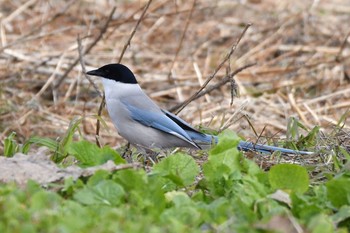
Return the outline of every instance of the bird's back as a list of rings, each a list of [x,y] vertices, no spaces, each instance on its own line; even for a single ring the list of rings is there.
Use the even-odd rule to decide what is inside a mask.
[[[179,134],[174,133],[171,129],[173,127],[180,127],[163,113],[159,107],[142,91],[138,85],[127,85],[125,84],[117,85],[113,82],[113,87],[109,84],[110,80],[103,80],[105,89],[107,108],[109,114],[120,135],[130,142],[132,144],[148,148],[160,148],[183,147],[196,147],[194,143],[190,143]],[[159,124],[158,127],[154,127],[154,123]],[[142,118],[142,123],[138,118],[138,117]]]

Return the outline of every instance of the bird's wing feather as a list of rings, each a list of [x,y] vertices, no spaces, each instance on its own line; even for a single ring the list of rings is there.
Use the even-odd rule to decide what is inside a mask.
[[[141,108],[138,107],[132,104],[127,101],[123,101],[123,103],[130,112],[131,114],[132,119],[146,126],[154,128],[164,132],[167,133],[171,134],[185,141],[186,141],[196,147],[198,147],[198,146],[184,130],[177,124],[175,122],[160,111],[151,111]]]
[[[162,109],[162,113],[163,112],[177,124],[183,129],[185,130],[192,140],[199,144],[206,144],[210,145],[218,142],[218,138],[215,136],[203,133],[194,128],[185,121],[176,115],[166,110]]]
[[[195,132],[200,134],[204,134],[202,133],[196,129],[194,128],[185,121],[176,115],[166,110],[162,109],[161,111],[165,114],[180,126],[182,129]]]

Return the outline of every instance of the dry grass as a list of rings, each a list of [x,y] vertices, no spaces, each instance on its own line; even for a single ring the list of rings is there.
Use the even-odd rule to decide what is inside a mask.
[[[126,51],[122,61],[135,72],[142,87],[162,107],[168,109],[194,94],[220,63],[241,34],[246,24],[252,23],[229,61],[231,71],[248,64],[257,63],[234,76],[241,95],[230,106],[231,94],[229,83],[205,96],[190,103],[179,115],[194,125],[201,125],[217,130],[227,126],[249,140],[256,141],[259,136],[283,138],[286,132],[288,119],[292,116],[298,117],[304,125],[310,128],[318,124],[325,133],[330,132],[350,107],[350,4],[340,0],[328,1],[240,1],[213,1],[197,0],[193,8],[193,1],[154,0],[151,4],[139,26]],[[34,135],[56,138],[62,137],[70,122],[76,116],[86,116],[81,129],[87,140],[94,140],[97,112],[101,99],[80,70],[77,36],[81,38],[84,51],[95,41],[97,42],[84,57],[87,70],[109,63],[118,61],[121,52],[147,1],[118,2],[108,1],[97,1],[3,0],[0,6],[1,34],[0,61],[0,142],[12,131],[16,131],[22,140]],[[118,135],[104,112],[109,130],[101,129],[102,144],[118,145],[124,142]],[[215,85],[226,75],[228,62],[208,85]],[[96,40],[114,6],[116,10],[100,40]],[[342,137],[349,139],[349,120],[347,119]],[[247,119],[252,123],[257,135],[250,126]],[[69,67],[73,68],[68,74]]]

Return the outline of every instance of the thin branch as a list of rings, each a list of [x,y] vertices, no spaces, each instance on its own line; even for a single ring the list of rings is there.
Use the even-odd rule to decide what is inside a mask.
[[[341,57],[342,53],[346,46],[347,42],[348,39],[350,35],[350,31],[349,31],[346,36],[342,43],[342,44],[336,57],[336,61],[339,62],[341,61]]]
[[[205,82],[200,88],[198,91],[185,101],[182,104],[175,113],[177,114],[181,111],[190,103],[195,99],[196,99],[196,96],[199,95],[202,90],[206,88],[206,87],[209,83],[215,76],[217,73],[229,59],[232,55],[236,49],[237,46],[243,37],[248,28],[252,25],[248,23],[242,32],[236,43],[232,45],[230,51],[223,60],[218,66],[213,73]]]
[[[99,120],[102,114],[102,111],[105,105],[105,93],[103,92],[102,100],[99,107],[98,111],[98,115],[96,123],[96,129],[95,138],[97,146],[101,147],[101,145],[99,141],[99,135],[100,127],[101,123],[100,125],[100,120]]]
[[[195,100],[217,89],[226,84],[226,83],[231,81],[234,76],[242,71],[255,65],[256,65],[256,63],[252,63],[243,66],[237,69],[233,72],[222,79],[216,84],[215,85],[206,87],[204,91],[200,92],[196,95],[195,95],[191,101]],[[169,109],[168,110],[168,111],[173,112],[182,107],[188,100],[185,101],[174,106]]]
[[[120,63],[128,46],[129,46],[134,35],[135,34],[138,27],[140,23],[144,17],[144,16],[152,1],[153,0],[149,0],[142,13],[133,30],[129,38],[125,44],[123,48],[122,52],[118,61],[118,63]]]
[[[85,64],[83,58],[83,54],[84,54],[81,42],[80,36],[78,34],[77,41],[78,45],[79,59],[82,70],[83,75],[84,75],[93,87],[100,97],[102,97],[103,96],[99,89],[98,88],[95,82],[91,79],[89,75],[86,74],[86,69]]]
[[[193,0],[192,7],[191,6],[190,12],[186,21],[185,26],[183,32],[181,36],[181,38],[176,51],[175,56],[170,67],[169,72],[167,77],[170,82],[171,80],[171,78],[172,70],[177,59],[179,53],[182,47],[183,42],[188,28],[190,22],[192,18],[193,12],[196,4],[196,0]]]
[[[185,10],[181,10],[170,12],[154,15],[147,15],[143,18],[152,18],[159,17],[157,18],[164,17],[170,17],[179,15],[184,14],[192,10],[190,9],[183,9]],[[111,26],[117,26],[121,25],[125,23],[130,23],[136,21],[137,21],[134,16],[139,10],[135,11],[135,12],[125,19],[122,19],[114,21],[111,24]],[[198,12],[202,11],[206,11],[205,10],[217,8],[217,5],[213,5],[215,6],[206,6],[197,8],[194,10]]]
[[[0,53],[5,49],[6,49],[20,43],[22,43],[30,39],[31,38],[27,38],[37,32],[39,32],[44,26],[48,25],[61,16],[65,14],[68,10],[76,1],[77,0],[72,0],[66,4],[60,11],[55,14],[50,18],[48,20],[44,20],[40,25],[24,35],[23,35],[15,41],[12,42],[7,44],[0,48]]]
[[[84,55],[88,54],[93,47],[101,40],[105,32],[107,31],[109,24],[116,9],[116,7],[114,7],[108,17],[101,30],[99,34],[96,38],[85,50],[83,55]],[[79,55],[74,61],[68,68],[62,76],[57,81],[55,85],[54,84],[54,89],[58,89],[64,80],[73,69],[78,63],[80,58],[79,59]]]

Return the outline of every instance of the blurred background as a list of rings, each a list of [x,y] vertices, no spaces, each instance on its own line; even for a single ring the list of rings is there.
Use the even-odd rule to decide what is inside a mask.
[[[248,140],[264,142],[286,137],[288,123],[291,117],[297,118],[306,129],[305,134],[316,125],[320,125],[323,132],[332,131],[339,122],[343,122],[344,135],[348,135],[349,126],[347,116],[350,105],[350,2],[338,0],[328,1],[311,1],[299,0],[291,1],[257,0],[243,1],[215,0],[180,1],[174,0],[153,0],[140,23],[121,61],[134,72],[141,86],[162,108],[170,109],[193,95],[220,64],[241,35],[247,24],[252,23],[229,60],[208,85],[207,89],[223,80],[229,73],[246,66],[234,78],[239,95],[234,97],[231,105],[231,82],[227,83],[204,96],[192,102],[178,114],[195,126],[218,131],[229,128]],[[56,139],[64,135],[72,119],[84,117],[80,128],[82,135],[89,140],[95,140],[96,118],[101,98],[82,72],[82,67],[79,59],[78,36],[81,42],[82,61],[88,70],[113,62],[117,62],[148,1],[77,0],[73,1],[39,0],[2,0],[0,6],[0,141],[15,130],[20,140],[25,140],[34,135]],[[126,142],[117,134],[105,110],[102,115],[108,126],[100,129],[101,144],[120,145]],[[98,88],[102,91],[100,80],[93,78]],[[4,148],[0,142],[0,151]]]

